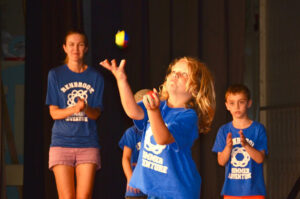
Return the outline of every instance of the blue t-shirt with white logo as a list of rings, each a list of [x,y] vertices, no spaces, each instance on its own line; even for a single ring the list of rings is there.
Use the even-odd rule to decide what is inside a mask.
[[[259,164],[254,161],[247,152],[244,147],[241,146],[240,141],[240,137],[239,133],[240,129],[236,129],[232,124],[232,122],[230,122],[220,127],[212,150],[214,152],[222,152],[226,145],[226,138],[228,133],[231,132],[232,136],[233,146],[230,157],[225,167],[225,180],[221,194],[222,195],[241,196],[266,195],[265,185],[264,181],[263,170],[263,163]],[[242,130],[245,137],[248,143],[258,151],[264,150],[266,155],[268,154],[267,143],[267,138],[265,129],[263,125],[257,122],[253,121],[251,125],[247,128]]]
[[[88,106],[95,108],[99,108],[103,111],[102,99],[104,87],[104,80],[101,74],[93,68],[89,66],[83,73],[76,73],[70,70],[66,64],[52,69],[48,72],[48,87],[46,99],[46,105],[55,105],[62,109],[74,106],[76,103],[78,98],[84,99]],[[99,148],[97,126],[96,121],[88,118],[84,111],[74,114],[64,119],[55,120],[52,130],[51,146],[72,147],[95,147]]]
[[[152,132],[150,124],[148,120],[147,110],[142,102],[138,104],[143,108],[145,115],[144,120],[133,120],[136,126],[144,131],[141,145],[141,149],[137,165],[134,171],[129,185],[138,188],[144,193],[150,196],[154,196],[166,199],[200,199],[200,194],[201,178],[198,172],[192,157],[191,149],[194,142],[198,137],[198,117],[196,113],[193,109],[177,108],[172,108],[168,107],[167,102],[163,101],[160,105],[160,109],[162,117],[168,129],[174,138],[176,142],[166,145],[160,145],[155,142]]]
[[[128,128],[123,135],[120,141],[119,140],[119,145],[122,150],[124,149],[124,146],[126,146],[130,148],[132,152],[131,155],[131,167],[133,171],[135,167],[136,166],[140,150],[141,146],[141,142],[142,136],[143,131],[137,129],[136,126],[131,126],[133,127]],[[138,193],[131,192],[130,190],[127,190],[125,196],[145,196],[142,192]]]

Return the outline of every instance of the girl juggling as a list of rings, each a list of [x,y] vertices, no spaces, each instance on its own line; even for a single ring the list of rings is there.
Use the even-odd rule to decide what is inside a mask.
[[[111,71],[116,78],[123,107],[127,115],[134,120],[135,125],[139,128],[143,130],[143,134],[140,153],[137,165],[134,171],[129,184],[131,187],[138,188],[150,198],[158,198],[195,199],[200,197],[201,178],[192,157],[191,148],[195,140],[198,138],[199,132],[205,133],[209,131],[214,116],[215,108],[215,96],[213,79],[211,74],[205,65],[195,58],[187,57],[182,57],[173,61],[169,66],[167,74],[164,83],[160,86],[160,92],[153,88],[154,94],[145,95],[142,102],[136,103],[129,85],[125,71],[125,60],[121,61],[118,67],[115,60],[110,61],[106,60],[99,63],[104,67]]]

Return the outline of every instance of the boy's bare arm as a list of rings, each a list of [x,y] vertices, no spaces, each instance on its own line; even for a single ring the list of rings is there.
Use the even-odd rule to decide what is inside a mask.
[[[131,157],[132,151],[129,147],[125,146],[124,145],[122,160],[122,164],[123,170],[127,180],[127,182],[128,184],[131,178],[132,174],[132,171],[133,173],[131,166]]]
[[[250,156],[255,162],[259,164],[262,163],[263,163],[265,155],[265,151],[264,150],[260,151],[257,150],[250,145],[246,140],[244,135],[242,131],[239,132],[240,136],[241,144],[245,149]]]
[[[231,152],[231,148],[230,148],[226,146],[222,152],[218,152],[218,161],[219,165],[224,166],[225,166],[228,161],[230,157]]]
[[[230,157],[233,144],[232,139],[232,134],[230,132],[227,134],[226,141],[226,145],[223,151],[222,152],[218,152],[218,161],[219,165],[224,166],[225,166],[228,161]]]
[[[253,160],[257,163],[259,164],[263,163],[265,155],[265,151],[264,150],[260,151],[257,150],[248,144],[245,146],[244,147],[245,149]]]
[[[122,160],[122,165],[124,172],[125,175],[127,180],[127,191],[129,191],[135,193],[140,193],[140,190],[136,188],[130,187],[129,184],[133,172],[131,164],[131,159],[132,151],[129,147],[125,146],[124,145]]]

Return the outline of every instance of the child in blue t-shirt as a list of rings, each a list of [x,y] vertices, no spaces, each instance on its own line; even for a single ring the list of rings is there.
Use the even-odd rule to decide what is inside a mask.
[[[131,178],[133,171],[136,166],[140,149],[141,145],[142,134],[143,132],[137,129],[136,126],[132,126],[126,130],[119,143],[120,148],[123,150],[122,163],[123,168],[127,181],[127,186],[125,196],[126,199],[132,198],[139,199],[144,199],[148,197],[144,194],[138,189],[129,186],[129,182]]]
[[[249,89],[243,85],[237,84],[229,87],[226,92],[225,97],[225,103],[227,110],[231,113],[233,120],[230,122],[220,127],[212,150],[218,153],[218,162],[221,166],[225,166],[225,180],[221,195],[223,195],[225,199],[264,199],[266,194],[263,173],[263,163],[265,156],[268,152],[267,145],[267,138],[265,129],[263,125],[250,119],[247,114],[247,110],[251,107],[252,103]]]
[[[129,182],[131,178],[133,171],[136,166],[141,146],[141,142],[142,136],[143,131],[139,130],[136,126],[132,126],[126,130],[119,143],[120,148],[123,150],[122,163],[123,168],[127,181],[127,187],[126,191],[125,196],[126,199],[145,199],[148,197],[144,194],[138,189],[129,186]],[[139,91],[138,91],[134,96],[136,102],[138,102],[142,100],[143,96],[147,94],[150,90],[148,89],[143,89]]]
[[[138,189],[149,196],[147,198],[166,199],[200,199],[201,178],[192,157],[191,148],[194,142],[198,137],[198,132],[209,132],[215,111],[215,96],[213,79],[209,71],[205,65],[198,60],[190,57],[182,57],[173,61],[169,66],[167,74],[164,83],[161,85],[160,94],[153,88],[154,92],[148,94],[143,97],[143,101],[137,104],[134,99],[132,92],[128,83],[125,71],[125,60],[122,60],[118,68],[115,60],[110,61],[104,60],[99,64],[111,71],[116,78],[123,107],[127,115],[134,120],[135,125],[143,131],[140,153],[137,164],[130,181],[129,185]]]

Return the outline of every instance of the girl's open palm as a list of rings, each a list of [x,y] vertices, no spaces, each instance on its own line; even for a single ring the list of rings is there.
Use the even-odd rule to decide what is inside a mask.
[[[99,64],[103,66],[105,68],[109,70],[110,70],[117,80],[126,79],[125,66],[126,62],[123,58],[123,61],[122,59],[119,66],[117,66],[116,61],[114,58],[110,63],[106,58],[105,60],[100,62]]]

